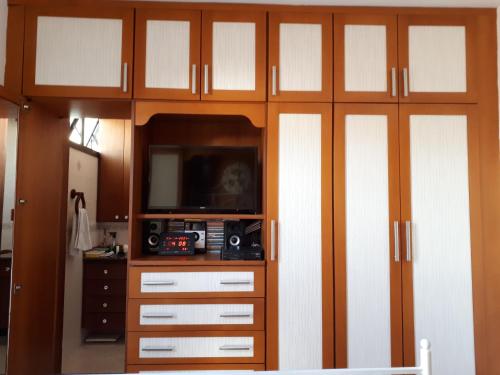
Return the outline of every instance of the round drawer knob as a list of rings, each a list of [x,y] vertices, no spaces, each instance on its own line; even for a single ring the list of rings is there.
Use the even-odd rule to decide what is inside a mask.
[[[119,215],[115,215],[115,220],[119,220]]]
[[[107,319],[103,318],[105,319],[102,319],[102,323],[105,324],[107,324]]]
[[[6,267],[5,270],[7,272],[11,271],[10,270],[10,267]]]
[[[128,215],[125,215],[124,218],[126,220],[128,220],[129,216],[128,218]]]
[[[108,305],[105,301],[102,305],[103,308],[107,308],[108,306]]]
[[[108,270],[106,269],[104,269],[103,272],[106,276],[108,274]]]
[[[109,288],[109,286],[108,285],[104,285],[104,288],[103,288],[106,292]]]

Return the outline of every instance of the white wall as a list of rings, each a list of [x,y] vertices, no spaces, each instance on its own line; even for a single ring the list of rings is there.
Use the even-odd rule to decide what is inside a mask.
[[[11,220],[11,210],[14,209],[15,201],[16,166],[17,160],[17,152],[18,126],[17,119],[9,119],[8,122],[5,149],[5,177],[4,186],[3,207],[2,220],[1,249],[13,249],[12,236],[13,238],[13,224]]]

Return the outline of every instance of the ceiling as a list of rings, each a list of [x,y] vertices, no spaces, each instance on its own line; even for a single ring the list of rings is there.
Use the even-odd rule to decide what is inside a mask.
[[[189,0],[189,2],[232,3],[274,4],[295,5],[313,5],[356,6],[394,6],[401,7],[405,6],[412,7],[500,7],[500,0]],[[176,0],[152,0],[163,2],[172,1]],[[153,1],[151,0],[138,0],[141,1]],[[177,0],[181,2],[183,0]]]

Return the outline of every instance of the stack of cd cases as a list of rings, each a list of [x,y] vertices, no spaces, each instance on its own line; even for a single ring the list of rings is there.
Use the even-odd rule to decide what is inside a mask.
[[[224,220],[208,220],[206,227],[206,241],[207,251],[220,251],[224,246]]]

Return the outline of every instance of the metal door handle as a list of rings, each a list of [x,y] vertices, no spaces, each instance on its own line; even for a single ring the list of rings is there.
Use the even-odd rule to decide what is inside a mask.
[[[219,315],[221,316],[219,317],[224,318],[248,318],[252,316],[252,314],[248,313],[223,313]]]
[[[408,82],[408,70],[407,68],[403,68],[403,78],[404,96],[407,97],[408,97],[409,93]]]
[[[142,348],[142,351],[152,351],[150,352],[157,351],[168,351],[170,352],[175,350],[175,346],[146,346]]]
[[[396,97],[397,95],[396,78],[396,69],[397,68],[393,67],[391,69],[391,84],[392,94],[391,92],[392,97]]]
[[[148,286],[171,286],[175,285],[175,281],[171,280],[168,280],[164,281],[145,281],[141,284]]]
[[[250,350],[251,348],[251,346],[247,345],[224,345],[220,347],[219,346],[219,350],[229,351],[234,350],[234,351],[245,350]]]
[[[411,221],[406,221],[406,260],[407,262],[411,262],[412,260],[412,240],[411,235],[412,237],[411,225]]]
[[[160,314],[156,313],[158,314],[143,314],[142,317],[145,318],[152,318],[150,319],[157,318],[175,318],[175,314],[170,313]]]
[[[193,64],[192,67],[192,73],[191,71],[192,77],[192,86],[191,88],[192,94],[196,94],[196,89],[197,91],[196,84],[196,64]]]
[[[399,238],[399,223],[398,221],[394,221],[394,249],[395,247],[394,256],[394,261],[396,262],[400,262],[400,257]]]
[[[276,222],[275,220],[271,220],[271,261],[275,261],[276,257],[276,246],[275,242],[276,236]]]
[[[275,96],[277,95],[277,68],[276,66],[272,66],[272,95]]]
[[[128,90],[128,65],[125,61],[125,63],[123,63],[123,91],[125,94]]]
[[[208,68],[209,70],[208,64],[205,64],[204,67],[204,94],[208,94],[209,92],[208,75]]]
[[[252,281],[248,280],[224,280],[220,281],[221,286],[222,285],[248,285],[252,284]]]

